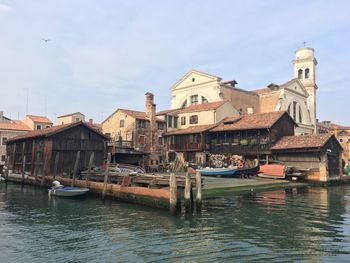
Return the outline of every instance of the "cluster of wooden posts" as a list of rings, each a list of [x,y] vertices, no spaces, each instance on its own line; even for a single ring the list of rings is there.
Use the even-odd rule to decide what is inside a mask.
[[[110,153],[108,154],[103,179],[103,183],[94,181],[90,181],[90,177],[93,173],[94,152],[91,153],[89,161],[88,168],[85,173],[85,183],[81,180],[77,179],[80,156],[80,151],[77,151],[72,177],[61,177],[57,178],[57,168],[59,160],[59,152],[55,155],[54,168],[52,174],[48,176],[46,173],[48,162],[46,157],[44,163],[43,173],[39,179],[38,176],[39,164],[35,161],[34,174],[27,180],[25,169],[26,165],[26,155],[22,157],[21,177],[16,180],[22,183],[32,183],[43,187],[54,180],[58,179],[72,186],[84,186],[96,193],[101,193],[103,200],[107,195],[120,197],[120,193],[139,196],[140,197],[144,196],[156,199],[168,198],[169,202],[168,206],[172,214],[176,214],[181,206],[181,194],[183,193],[185,211],[191,213],[196,205],[197,211],[201,211],[202,201],[202,178],[199,172],[196,173],[195,183],[191,179],[191,173],[186,173],[185,177],[181,176],[176,176],[173,172],[169,176],[163,175],[162,184],[158,185],[159,189],[152,189],[150,184],[148,188],[143,186],[131,186],[130,181],[132,176],[127,175],[118,175],[122,178],[122,182],[118,185],[109,182],[111,159]],[[136,182],[143,182],[153,176],[140,174],[134,177]],[[7,181],[9,178],[9,168],[10,163],[9,156],[7,156],[4,174]],[[194,201],[192,188],[195,184],[196,197]],[[163,187],[168,179],[169,189]],[[128,179],[130,183],[125,183]]]

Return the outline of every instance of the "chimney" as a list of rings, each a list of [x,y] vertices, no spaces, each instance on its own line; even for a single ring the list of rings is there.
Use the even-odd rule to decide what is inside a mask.
[[[149,149],[151,154],[155,152],[156,152],[156,143],[157,145],[156,136],[157,132],[156,117],[156,104],[154,104],[154,94],[148,92],[144,95],[146,95],[146,115],[148,118],[150,122],[150,132],[149,141],[150,149]]]
[[[89,120],[90,125],[91,124],[93,124],[93,119],[91,117]]]
[[[0,118],[3,117],[4,113],[3,111],[0,111]]]

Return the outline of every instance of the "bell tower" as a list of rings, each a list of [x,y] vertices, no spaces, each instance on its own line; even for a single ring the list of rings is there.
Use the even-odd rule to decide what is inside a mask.
[[[316,80],[316,69],[317,61],[314,55],[314,48],[303,47],[296,50],[295,55],[295,59],[293,60],[294,68],[294,78],[298,78],[304,86],[307,91],[309,95],[307,99],[308,108],[310,112],[311,117],[311,121],[316,130],[316,93],[317,89]]]

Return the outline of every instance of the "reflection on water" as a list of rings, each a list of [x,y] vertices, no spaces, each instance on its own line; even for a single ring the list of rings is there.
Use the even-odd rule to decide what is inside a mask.
[[[72,199],[48,198],[47,192],[38,188],[9,184],[0,184],[0,246],[1,250],[0,262],[38,262],[38,258],[42,262],[106,262],[205,261],[209,262],[256,261],[272,262],[291,261],[348,261],[350,246],[350,186],[336,186],[328,188],[310,188],[282,190],[212,199],[206,202],[202,214],[170,216],[167,211],[160,211],[145,207],[110,201],[102,201],[96,198]]]

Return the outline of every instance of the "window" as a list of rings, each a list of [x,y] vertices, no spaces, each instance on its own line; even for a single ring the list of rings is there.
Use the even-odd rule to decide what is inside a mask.
[[[174,117],[174,128],[178,128],[178,117]]]
[[[310,76],[310,72],[309,68],[306,68],[305,71],[305,79],[308,79]]]
[[[144,145],[145,143],[145,136],[144,135],[140,135],[139,138],[139,143],[140,145]]]
[[[158,137],[158,143],[159,145],[163,145],[163,138],[162,137]]]
[[[197,124],[198,122],[198,115],[194,115],[190,116],[190,124]]]
[[[298,79],[302,79],[303,75],[303,71],[304,70],[300,69],[298,71]]]
[[[173,127],[172,123],[173,125],[172,121],[173,123],[173,116],[168,116],[167,120],[168,118],[168,127],[171,128]]]
[[[119,124],[120,128],[124,128],[124,120],[120,120],[120,126]]]
[[[191,101],[191,105],[199,104],[198,103],[198,95],[193,95],[190,97]]]
[[[50,128],[50,126],[46,125],[45,129],[46,128]]]
[[[137,127],[140,128],[146,128],[146,121],[144,120],[138,120],[137,123]]]
[[[37,125],[36,126],[37,131],[38,130],[41,129],[41,125],[39,124]]]
[[[186,116],[182,116],[184,117],[181,117],[181,125],[186,125]]]
[[[78,118],[76,118],[76,122],[79,122],[81,120]]]
[[[6,145],[7,141],[8,138],[6,137],[2,137],[2,145]]]
[[[296,122],[296,111],[297,107],[295,106],[297,106],[297,102],[294,101],[293,104],[293,118]]]
[[[303,122],[302,115],[302,110],[300,106],[299,107],[299,123],[302,123]]]
[[[338,140],[341,142],[343,142],[343,139],[341,138]]]
[[[202,104],[208,103],[208,101],[204,96],[200,97],[202,98]]]
[[[1,157],[1,161],[4,162],[6,161],[6,155],[2,155]]]
[[[159,122],[158,123],[158,130],[163,130],[164,128],[164,127],[163,123]]]

